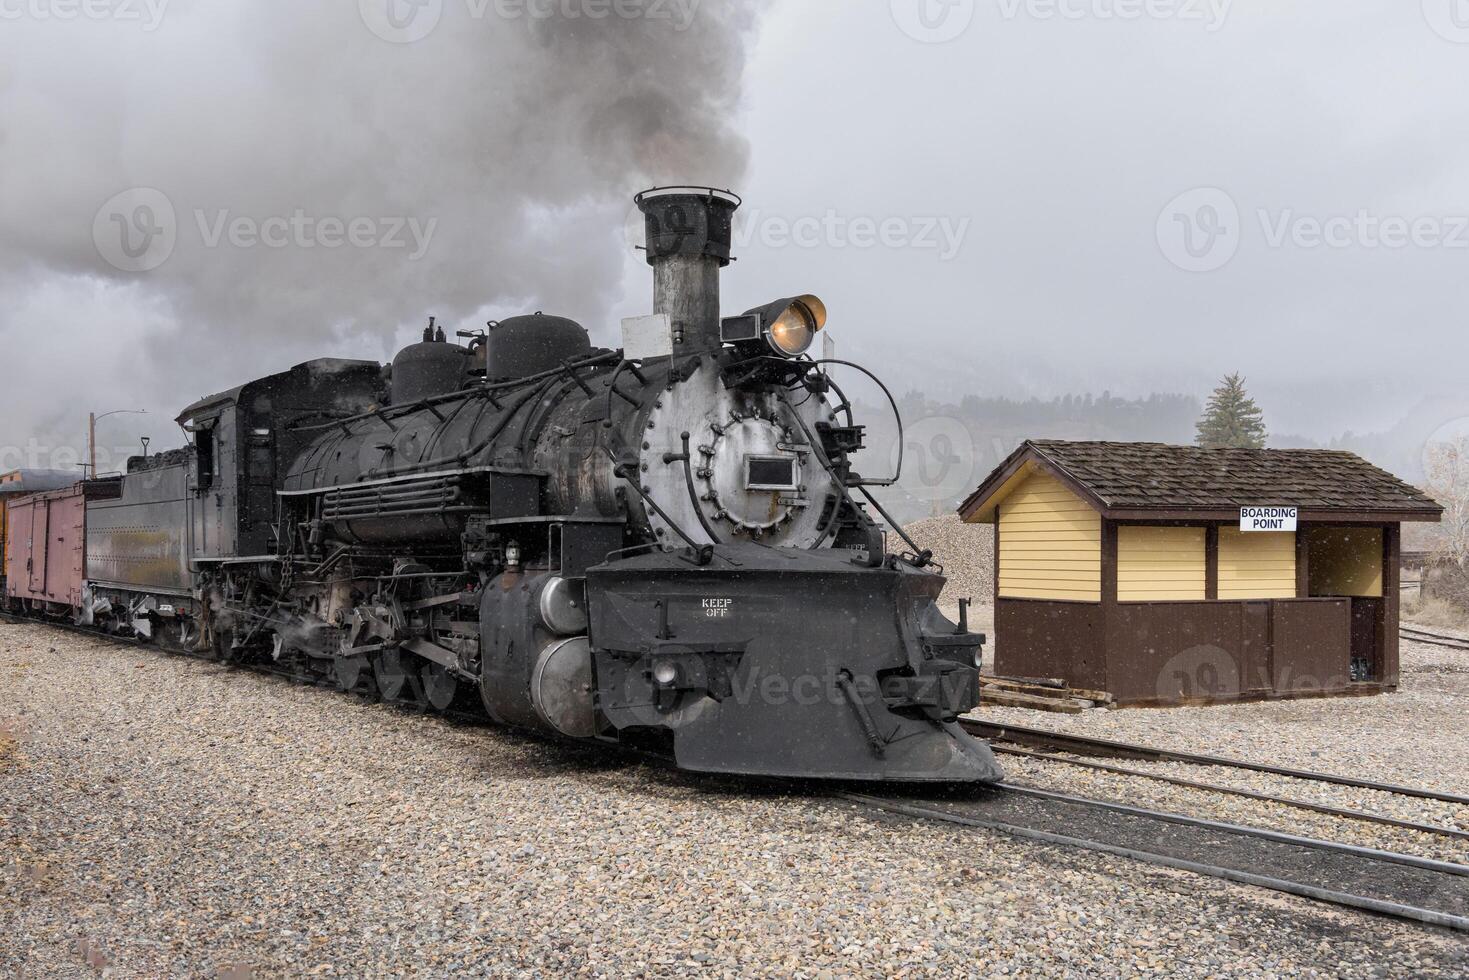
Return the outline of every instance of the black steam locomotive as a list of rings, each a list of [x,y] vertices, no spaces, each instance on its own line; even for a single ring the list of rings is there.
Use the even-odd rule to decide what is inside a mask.
[[[639,195],[655,282],[655,314],[624,323],[625,350],[593,349],[582,326],[540,313],[503,320],[454,344],[433,324],[386,369],[375,362],[318,359],[195,403],[178,416],[193,444],[178,452],[132,461],[119,492],[88,506],[88,581],[76,614],[82,622],[176,642],[225,661],[274,660],[341,686],[446,709],[458,698],[476,697],[494,721],[574,738],[620,741],[664,750],[688,770],[843,779],[986,781],[1002,776],[987,746],[961,731],[955,719],[976,704],[983,637],[944,617],[935,604],[945,581],[920,549],[891,555],[869,508],[884,516],[852,461],[864,438],[847,400],[809,350],[827,315],[814,295],[781,300],[737,317],[720,317],[719,272],[729,261],[735,195],[702,188],[666,188]]]

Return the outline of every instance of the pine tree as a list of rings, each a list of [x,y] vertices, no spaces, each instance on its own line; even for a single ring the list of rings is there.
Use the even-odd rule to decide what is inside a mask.
[[[1267,433],[1263,420],[1263,413],[1246,391],[1243,378],[1236,373],[1226,377],[1211,396],[1203,415],[1197,424],[1196,444],[1206,448],[1265,448]]]

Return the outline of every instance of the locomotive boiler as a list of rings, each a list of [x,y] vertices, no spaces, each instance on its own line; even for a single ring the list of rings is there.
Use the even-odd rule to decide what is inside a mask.
[[[595,349],[577,322],[541,313],[512,317],[453,341],[434,323],[386,368],[370,361],[317,360],[196,403],[178,417],[192,441],[183,453],[134,462],[118,496],[94,519],[99,567],[120,572],[86,589],[82,620],[176,639],[228,661],[269,660],[352,689],[442,709],[472,699],[497,722],[571,738],[615,741],[666,752],[684,769],[773,776],[918,781],[991,781],[1002,775],[987,746],[960,730],[956,718],[976,705],[983,637],[939,612],[943,575],[912,542],[891,554],[872,485],[854,466],[864,433],[823,358],[809,355],[828,314],[815,295],[791,296],[727,318],[720,309],[720,271],[729,263],[736,195],[705,188],[659,188],[639,195],[654,283],[654,314],[625,322],[623,350]],[[147,568],[168,581],[153,589]]]

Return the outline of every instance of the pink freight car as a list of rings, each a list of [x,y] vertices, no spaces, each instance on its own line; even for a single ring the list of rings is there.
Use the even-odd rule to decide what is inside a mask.
[[[55,614],[74,613],[80,606],[86,574],[86,500],[117,496],[119,483],[116,479],[83,482],[60,490],[23,496],[8,502],[9,528],[4,551],[6,606],[23,605]]]

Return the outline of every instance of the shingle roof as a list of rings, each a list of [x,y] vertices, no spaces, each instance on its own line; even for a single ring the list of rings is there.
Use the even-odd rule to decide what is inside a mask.
[[[1006,471],[1008,464],[1033,453],[1088,491],[1108,510],[1221,511],[1247,506],[1294,506],[1305,510],[1350,513],[1404,514],[1437,520],[1442,508],[1423,492],[1350,452],[1329,450],[1211,449],[1150,443],[1081,442],[1038,440],[1025,443],[960,509],[967,514],[1000,485],[995,479]]]

